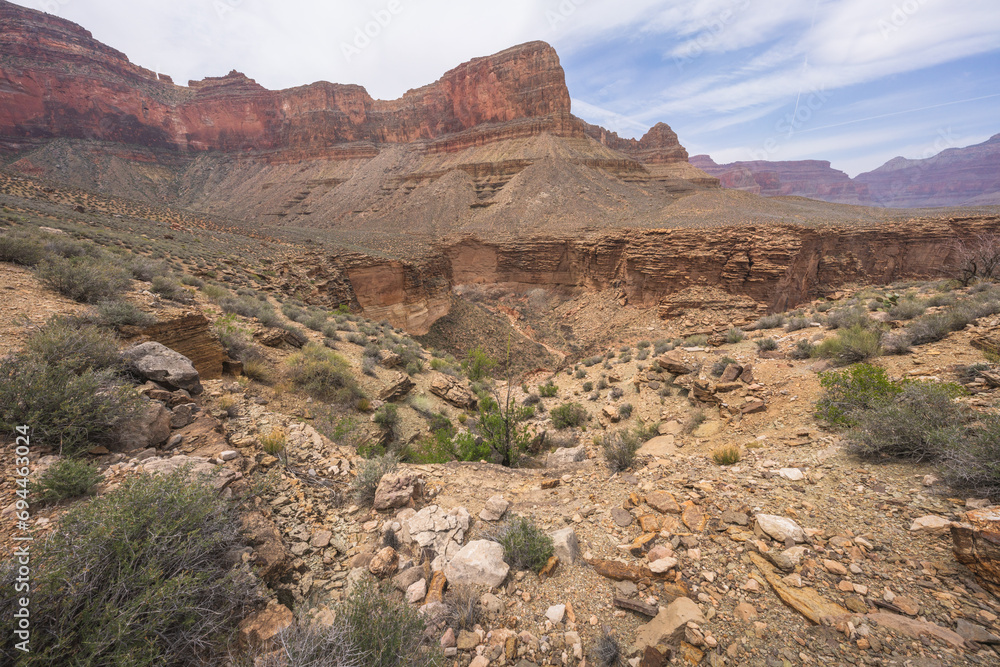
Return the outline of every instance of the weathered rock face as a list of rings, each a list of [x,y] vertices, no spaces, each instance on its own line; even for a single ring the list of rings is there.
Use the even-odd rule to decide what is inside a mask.
[[[201,314],[195,314],[158,323],[143,330],[142,336],[165,346],[188,358],[198,372],[201,379],[215,379],[221,377],[223,361],[226,357],[226,353],[218,339],[212,332],[207,318]]]
[[[784,161],[741,161],[728,164],[716,164],[708,155],[695,155],[689,160],[692,165],[719,179],[721,187],[741,190],[765,196],[795,195],[837,203],[873,205],[868,185],[851,179],[846,173],[832,168],[830,161],[814,160]]]
[[[15,141],[54,137],[75,137],[137,144],[143,146],[199,151],[288,150],[285,160],[325,152],[332,146],[356,143],[401,143],[434,139],[481,126],[569,113],[570,99],[556,52],[544,42],[530,42],[456,67],[433,84],[410,91],[396,101],[373,100],[361,86],[322,82],[280,91],[269,91],[238,71],[189,83],[187,87],[174,85],[171,79],[130,63],[125,55],[93,39],[90,32],[71,22],[0,1],[0,51],[6,56],[0,70],[0,134]],[[482,137],[471,136],[439,144],[436,150],[452,150],[482,142]],[[550,124],[548,130],[584,136],[581,123]]]

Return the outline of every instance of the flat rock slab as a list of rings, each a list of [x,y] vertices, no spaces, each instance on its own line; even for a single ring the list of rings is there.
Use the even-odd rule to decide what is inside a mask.
[[[199,374],[190,359],[158,342],[151,341],[133,346],[123,352],[122,357],[128,368],[145,379],[165,385],[173,389],[185,389],[193,395],[202,392]]]
[[[664,513],[680,514],[682,510],[679,504],[671,493],[666,491],[657,490],[651,492],[646,495],[646,504],[659,512]]]
[[[772,538],[780,542],[784,542],[790,538],[796,542],[800,543],[805,541],[805,534],[803,530],[794,520],[784,517],[774,515],[758,514],[755,518],[759,529]]]
[[[644,578],[662,580],[666,578],[666,575],[655,573],[647,567],[639,565],[625,563],[618,561],[602,559],[591,559],[589,563],[599,575],[617,581],[629,580],[627,581],[637,582]]]
[[[787,604],[814,623],[820,624],[824,618],[847,616],[850,612],[845,608],[826,599],[815,590],[807,587],[795,588],[788,585],[765,558],[751,551],[748,555],[780,598]]]
[[[675,643],[683,637],[685,629],[688,623],[705,624],[706,620],[698,605],[688,597],[682,597],[676,599],[663,609],[650,621],[637,629],[633,650],[644,651],[646,647],[661,644],[667,645]]]
[[[867,614],[867,618],[879,625],[901,633],[913,638],[917,639],[922,635],[933,637],[955,648],[961,648],[965,646],[965,639],[957,633],[936,624],[896,614],[885,612]]]

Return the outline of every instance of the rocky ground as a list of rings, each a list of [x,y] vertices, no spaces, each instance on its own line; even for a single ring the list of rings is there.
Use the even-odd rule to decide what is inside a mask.
[[[334,604],[361,578],[381,578],[427,614],[429,643],[443,649],[449,665],[602,665],[595,652],[604,637],[613,637],[631,664],[790,665],[938,665],[999,664],[1000,604],[954,556],[948,527],[989,501],[955,496],[928,465],[862,462],[847,452],[841,434],[828,430],[812,416],[827,361],[788,358],[798,340],[826,338],[832,332],[820,326],[754,331],[742,342],[691,340],[669,351],[660,339],[702,324],[652,319],[637,310],[618,331],[594,322],[613,315],[614,300],[579,295],[556,303],[547,332],[575,319],[595,359],[567,357],[563,369],[516,377],[512,391],[521,402],[551,381],[557,395],[538,398],[530,427],[546,444],[519,468],[508,468],[484,462],[404,463],[381,483],[373,509],[350,496],[349,485],[364,464],[357,447],[382,437],[369,412],[385,400],[397,403],[401,417],[395,442],[415,444],[430,435],[426,413],[442,413],[454,423],[472,415],[469,381],[430,369],[432,355],[423,350],[424,369],[409,376],[384,353],[371,375],[360,372],[367,339],[335,342],[372,401],[368,412],[307,399],[280,377],[280,368],[298,346],[283,339],[263,348],[276,375],[267,384],[232,375],[200,380],[201,393],[150,381],[138,387],[150,400],[146,424],[124,451],[93,450],[91,457],[105,472],[99,493],[111,493],[127,476],[192,464],[215,475],[221,493],[255,497],[243,527],[254,549],[247,554],[268,584],[273,603],[244,626],[247,636],[264,640],[297,618],[329,622]],[[1,349],[17,349],[27,331],[54,314],[84,310],[40,284],[31,271],[5,264],[0,274]],[[970,343],[1000,328],[994,315],[906,355],[878,358],[891,376],[956,381],[958,367],[985,359]],[[526,516],[555,538],[558,562],[542,576],[505,565],[490,542],[504,518]],[[594,436],[656,423],[658,428],[628,472],[612,473]],[[127,298],[166,323],[196,312],[216,320],[222,313],[194,288],[190,304],[169,303],[136,280]],[[478,599],[479,622],[462,630],[450,621],[449,608],[467,585]],[[553,429],[551,411],[568,401],[583,405],[589,418],[577,428]],[[38,508],[39,536],[55,528],[67,504]],[[980,379],[963,400],[976,407],[992,406],[994,390]],[[16,488],[9,472],[0,486],[0,505],[8,519]],[[517,318],[510,304],[502,313],[528,339],[542,326]],[[726,444],[740,450],[738,463],[719,466],[711,454]],[[265,452],[260,441],[279,431],[286,439],[280,452]],[[35,451],[34,475],[54,460],[55,450]],[[274,330],[243,318],[257,341],[267,340]],[[756,341],[775,337],[778,350],[760,353]],[[720,378],[711,371],[722,358],[730,359]],[[302,329],[304,338],[321,343],[322,334]],[[143,341],[142,335],[121,341],[124,348]]]

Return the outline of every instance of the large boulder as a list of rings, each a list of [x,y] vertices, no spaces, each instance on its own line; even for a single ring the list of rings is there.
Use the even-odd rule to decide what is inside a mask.
[[[272,600],[265,609],[244,619],[239,625],[239,629],[245,643],[251,645],[259,646],[268,644],[280,633],[294,623],[294,616],[289,608]]]
[[[132,346],[123,352],[123,360],[131,371],[144,378],[175,389],[183,389],[195,395],[202,391],[199,374],[190,359],[160,343],[151,341]]]
[[[457,552],[444,568],[444,574],[450,584],[459,585],[463,584],[493,588],[500,586],[508,574],[509,566],[503,561],[503,548],[499,543],[488,540],[476,540],[470,542]]]
[[[683,636],[687,624],[692,622],[700,625],[707,622],[697,604],[688,597],[679,597],[664,608],[650,621],[637,629],[634,648],[641,652],[648,646],[677,644]]]
[[[455,555],[461,548],[466,533],[471,525],[471,515],[464,506],[447,510],[436,505],[429,505],[416,512],[412,509],[404,509],[396,516],[401,525],[401,538],[404,544],[415,543],[420,549],[431,549],[439,556],[446,560]]]
[[[672,351],[660,356],[656,361],[659,367],[665,371],[678,375],[685,375],[693,372],[693,367],[683,360],[678,352]]]
[[[955,559],[970,569],[977,577],[980,584],[995,595],[1000,596],[1000,524],[1000,514],[995,507],[970,511],[965,514],[965,522],[951,524],[950,528]]]
[[[565,528],[549,534],[553,541],[554,555],[558,558],[560,562],[569,565],[577,562],[580,558],[580,550],[577,536],[573,528]]]
[[[570,448],[560,448],[549,454],[545,465],[550,468],[556,468],[582,461],[586,458],[586,449],[584,445]]]
[[[376,489],[374,501],[374,509],[381,511],[404,507],[422,497],[423,480],[417,473],[406,471],[390,474],[382,477]]]
[[[118,434],[118,446],[124,452],[139,451],[151,447],[157,447],[166,442],[170,435],[171,429],[171,414],[161,401],[144,400],[143,404],[138,412],[131,419],[123,425]]]
[[[472,391],[457,379],[442,373],[434,372],[431,376],[430,392],[461,409],[475,409],[478,401]]]

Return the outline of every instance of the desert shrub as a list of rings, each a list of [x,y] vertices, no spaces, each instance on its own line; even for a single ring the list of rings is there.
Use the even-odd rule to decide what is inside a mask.
[[[910,322],[904,330],[909,334],[912,345],[921,345],[943,339],[952,331],[951,324],[951,318],[944,311],[923,316]]]
[[[129,287],[130,277],[127,271],[109,261],[86,256],[71,259],[55,258],[47,258],[40,262],[36,269],[37,275],[40,280],[65,296],[81,303],[96,303],[117,298]]]
[[[629,469],[633,463],[637,451],[644,442],[636,434],[626,431],[615,431],[599,438],[599,442],[604,457],[612,472],[620,472]]]
[[[231,296],[231,293],[225,287],[211,283],[206,283],[200,288],[203,294],[210,300],[215,303],[220,303],[221,300]]]
[[[910,320],[923,314],[927,307],[919,300],[915,298],[903,298],[888,310],[889,316],[897,320]]]
[[[586,378],[587,374],[585,370],[581,368],[579,368],[574,372],[574,377],[577,379],[581,379]]]
[[[470,351],[467,358],[462,364],[464,370],[471,381],[480,381],[487,377],[490,373],[497,365],[497,361],[491,357],[480,347],[476,347]]]
[[[558,393],[558,387],[551,380],[542,385],[538,385],[538,392],[541,397],[555,397]]]
[[[249,647],[235,663],[234,667],[363,667],[358,651],[348,640],[346,630],[342,624],[337,623],[327,626],[321,624],[299,622],[288,627],[275,636],[271,645]]]
[[[711,454],[712,460],[717,464],[721,466],[733,465],[741,460],[741,454],[739,446],[735,445],[723,445],[713,450]]]
[[[275,381],[273,367],[261,357],[251,357],[242,362],[243,366],[242,371],[244,376],[252,380],[268,385],[273,384]]]
[[[950,306],[956,303],[957,299],[956,295],[948,291],[944,291],[932,295],[927,298],[926,303],[927,307],[931,307]]]
[[[547,563],[554,551],[553,541],[531,519],[521,516],[516,516],[506,520],[497,527],[496,533],[490,537],[504,548],[504,560],[515,569],[530,569],[536,572],[540,571]]]
[[[155,316],[145,312],[130,302],[122,300],[109,300],[97,304],[94,317],[101,324],[118,329],[125,326],[133,326],[146,327],[156,322]]]
[[[591,652],[591,656],[598,667],[618,667],[622,662],[623,651],[617,639],[606,631],[596,642]]]
[[[238,321],[234,315],[230,314],[219,318],[213,323],[213,329],[227,353],[232,358],[244,362],[244,371],[246,374],[246,365],[252,361],[263,361],[264,353],[252,340],[250,330]]]
[[[831,371],[818,374],[821,386],[825,391],[817,403],[816,417],[835,425],[852,426],[855,422],[857,413],[868,410],[890,401],[904,389],[901,383],[893,382],[883,368],[865,363],[861,363],[839,372]]]
[[[809,327],[811,324],[811,319],[804,317],[795,317],[788,320],[785,324],[786,331],[790,332],[800,330]]]
[[[792,359],[806,359],[815,355],[816,351],[816,346],[807,339],[800,339],[789,354]]]
[[[728,356],[724,356],[714,362],[709,373],[714,377],[720,377],[729,365],[737,362]]]
[[[654,342],[654,353],[658,355],[662,354],[673,349],[674,346],[672,342],[667,340],[662,339]]]
[[[602,376],[603,377],[599,378],[596,386],[597,390],[602,390],[608,388],[608,383],[606,378]]]
[[[456,459],[456,447],[454,443],[454,428],[440,428],[432,431],[432,436],[423,438],[416,443],[406,447],[404,458],[408,461],[420,464],[444,463]]]
[[[315,344],[309,344],[289,357],[286,362],[289,379],[299,388],[317,400],[332,402],[347,402],[361,397],[362,393],[346,360],[337,353]]]
[[[731,327],[726,331],[725,338],[726,342],[732,344],[738,343],[745,339],[745,334],[741,328],[737,327]]]
[[[422,360],[419,359],[408,362],[405,369],[407,374],[411,376],[416,375],[422,372],[424,368]]]
[[[825,313],[830,310],[834,306],[833,302],[827,301],[822,301],[816,305],[816,311],[821,313]]]
[[[865,308],[860,306],[851,306],[830,311],[827,316],[826,323],[827,327],[831,329],[845,329],[857,326],[868,328],[872,327],[875,322],[868,314]]]
[[[777,349],[778,345],[774,338],[769,337],[765,338],[756,340],[756,345],[759,351],[772,351]]]
[[[952,400],[962,391],[957,385],[913,382],[905,385],[889,400],[853,413],[853,425],[848,435],[852,452],[864,458],[900,458],[920,461],[933,459],[965,436],[961,427],[963,419],[962,408]]]
[[[57,316],[50,319],[41,327],[29,334],[25,348],[27,353],[49,365],[57,365],[69,373],[77,374],[86,370],[98,371],[119,366],[119,355],[115,337],[108,331],[94,325],[65,317]]]
[[[980,362],[971,365],[959,366],[956,370],[959,380],[963,384],[968,384],[981,377],[983,372],[991,371],[993,367],[987,363]]]
[[[134,256],[127,264],[127,268],[134,279],[146,282],[151,282],[157,277],[163,277],[169,272],[166,263],[161,260],[156,260],[141,256]]]
[[[960,437],[946,443],[940,452],[939,457],[945,480],[955,488],[965,489],[989,498],[997,498],[1000,494],[1000,416],[994,413],[981,415],[976,422],[963,432]]]
[[[394,433],[400,422],[400,417],[398,411],[398,407],[392,403],[386,403],[375,412],[371,420],[384,431],[390,433]]]
[[[360,332],[353,332],[346,335],[345,340],[352,343],[357,345],[364,346],[368,343],[368,337]]]
[[[427,667],[436,664],[435,655],[430,649],[425,653],[421,648],[425,626],[423,618],[417,609],[391,596],[388,590],[381,590],[376,583],[369,580],[363,580],[351,589],[346,598],[336,609],[337,624],[342,625],[346,632],[345,643],[356,650],[360,663],[368,667],[399,667],[403,665],[417,667]]]
[[[362,461],[358,467],[358,475],[351,481],[350,488],[352,496],[358,505],[366,506],[371,505],[374,500],[376,489],[383,476],[394,471],[400,460],[393,454],[386,455],[372,458]]]
[[[15,232],[7,232],[0,235],[0,261],[9,262],[25,266],[33,266],[39,263],[47,254],[43,244],[33,235]]]
[[[28,424],[39,441],[59,444],[63,454],[73,456],[98,444],[113,444],[121,426],[137,412],[141,401],[131,387],[123,385],[113,371],[87,369],[78,373],[62,365],[50,364],[29,355],[11,355],[0,359],[0,429],[10,433],[17,425]]]
[[[283,428],[273,428],[267,432],[263,434],[259,437],[259,441],[264,451],[270,455],[275,456],[283,454],[287,445],[287,435]]]
[[[578,426],[582,424],[587,420],[588,414],[585,408],[576,402],[570,402],[559,406],[551,410],[551,416],[553,427],[559,429]]]
[[[20,665],[165,665],[174,666],[202,664],[259,601],[251,574],[232,556],[244,547],[238,531],[239,522],[232,505],[221,498],[210,484],[191,477],[185,468],[168,475],[143,475],[127,479],[118,490],[72,508],[60,521],[59,530],[47,540],[32,546],[32,653],[20,655]],[[13,617],[15,596],[0,596],[0,609],[5,617]],[[15,568],[2,569],[2,588],[13,591]],[[13,655],[13,634],[7,632],[0,642],[5,655]]]
[[[707,414],[702,410],[697,410],[686,420],[683,426],[683,431],[689,434],[691,433],[707,420]]]
[[[629,403],[622,403],[618,408],[618,414],[620,418],[624,419],[628,419],[631,415],[633,411],[633,406]]]
[[[372,358],[377,361],[381,356],[381,349],[377,344],[373,343],[368,343],[363,350],[363,356]]]
[[[283,303],[280,311],[289,319],[296,322],[302,322],[309,316],[306,310],[290,301]]]
[[[475,427],[481,437],[470,444],[468,437],[464,445],[467,449],[488,452],[489,456],[478,457],[491,459],[496,463],[506,466],[515,466],[519,464],[521,454],[528,449],[532,436],[523,422],[534,414],[534,406],[518,406],[512,396],[508,394],[502,404],[493,397],[486,395],[480,398],[478,418]]]
[[[698,347],[706,345],[708,342],[708,336],[703,334],[696,334],[690,336],[684,340],[684,345],[688,347]]]
[[[65,457],[51,465],[41,474],[33,485],[32,490],[34,496],[43,502],[57,502],[62,500],[91,494],[96,486],[104,477],[94,465],[84,461]]]
[[[475,587],[468,585],[457,585],[448,589],[444,599],[449,608],[449,625],[457,630],[463,630],[472,631],[479,622],[481,617],[479,601],[479,592]]]
[[[906,354],[911,351],[912,339],[911,332],[904,330],[885,333],[882,337],[881,343],[883,354],[890,355],[897,355]]]
[[[203,280],[197,277],[187,274],[183,274],[180,278],[181,283],[187,286],[198,288],[202,288],[205,284]]]
[[[836,335],[823,341],[815,349],[816,356],[831,359],[836,365],[847,365],[863,361],[880,355],[882,351],[880,342],[881,338],[880,332],[857,325],[850,328],[838,330]]]
[[[649,348],[642,348],[637,351],[636,356],[637,361],[643,361],[647,359],[649,355]]]
[[[610,398],[616,400],[620,398],[624,395],[624,390],[619,386],[614,386],[609,393]]]
[[[586,393],[590,393],[593,389],[593,382],[589,381],[583,383],[582,388],[582,390]]]
[[[327,323],[327,313],[320,311],[314,311],[307,316],[302,323],[305,326],[309,329],[316,331],[321,331]]]
[[[761,330],[772,329],[780,327],[785,323],[785,315],[778,313],[765,316],[759,319],[749,327],[753,330]]]

